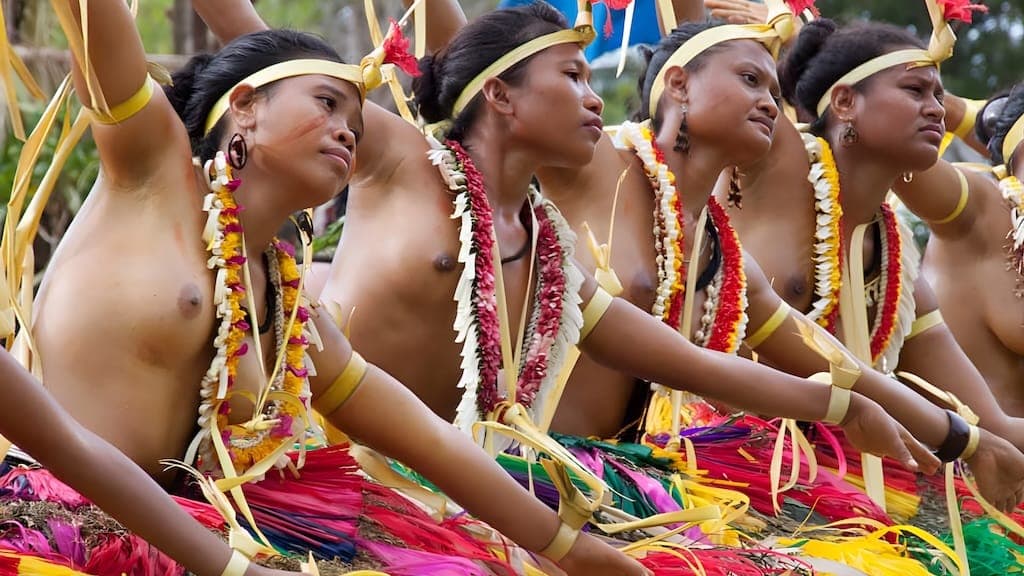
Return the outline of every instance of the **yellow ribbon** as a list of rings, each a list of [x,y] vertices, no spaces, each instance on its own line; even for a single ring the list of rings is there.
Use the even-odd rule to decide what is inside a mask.
[[[908,49],[891,52],[867,61],[845,74],[828,89],[819,101],[816,109],[818,116],[822,116],[830,103],[832,94],[836,87],[842,85],[852,86],[881,71],[900,64],[906,64],[910,68],[929,66],[938,66],[952,56],[956,37],[946,20],[942,9],[936,0],[925,0],[932,28],[928,49]]]

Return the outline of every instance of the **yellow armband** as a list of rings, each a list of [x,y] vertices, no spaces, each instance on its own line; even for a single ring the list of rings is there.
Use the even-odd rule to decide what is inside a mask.
[[[977,114],[986,102],[982,101],[963,98],[965,109],[964,114],[959,123],[952,131],[954,134],[962,139],[966,139],[975,126]]]
[[[109,115],[95,110],[92,111],[93,118],[99,123],[104,124],[117,124],[125,121],[132,117],[143,109],[150,101],[154,92],[154,86],[156,82],[151,76],[147,75],[145,81],[138,91],[124,102],[110,108]]]
[[[600,287],[598,287],[583,311],[583,325],[580,331],[579,342],[582,342],[590,333],[595,326],[601,319],[604,315],[614,299],[609,293]]]
[[[557,563],[566,556],[578,538],[580,531],[573,528],[564,522],[560,522],[559,528],[554,537],[548,545],[539,554]]]
[[[932,328],[941,324],[944,322],[941,312],[938,308],[915,319],[911,326],[911,330],[904,340],[909,340]]]
[[[947,216],[939,220],[932,221],[933,224],[947,224],[952,222],[962,214],[969,200],[969,184],[963,172],[958,168],[953,167],[958,176],[961,189],[960,197],[957,204],[951,213]]]
[[[755,349],[772,336],[789,315],[791,308],[785,301],[781,301],[779,306],[768,320],[750,336],[745,339],[745,342],[750,349]]]
[[[230,558],[225,568],[222,573],[222,576],[243,576],[248,568],[250,563],[250,560],[238,550],[233,550]]]
[[[318,412],[326,417],[333,413],[345,403],[362,381],[367,371],[367,363],[361,355],[353,350],[349,361],[341,373],[331,385],[331,386],[313,401],[313,406]]]

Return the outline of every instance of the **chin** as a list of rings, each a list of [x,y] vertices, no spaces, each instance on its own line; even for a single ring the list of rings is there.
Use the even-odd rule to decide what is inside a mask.
[[[905,156],[903,164],[907,167],[906,171],[918,172],[922,172],[931,168],[937,163],[939,159],[938,148],[928,145],[912,151],[914,152]]]

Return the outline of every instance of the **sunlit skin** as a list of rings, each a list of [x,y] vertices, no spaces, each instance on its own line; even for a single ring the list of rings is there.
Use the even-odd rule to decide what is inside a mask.
[[[844,215],[843,242],[848,245],[855,226],[872,220],[888,189],[901,179],[903,172],[918,172],[934,165],[943,129],[942,84],[934,68],[903,69],[895,67],[872,76],[859,91],[842,85],[833,92],[829,115],[852,121],[859,135],[857,144],[848,147],[838,143],[845,123],[832,121],[826,130],[840,174]],[[771,149],[765,159],[743,169],[743,209],[730,209],[730,215],[747,249],[757,259],[777,293],[797,310],[809,311],[814,297],[812,256],[815,216],[812,190],[806,179],[809,166],[801,137],[787,120],[779,120]],[[887,367],[911,372],[953,392],[981,416],[981,426],[1019,447],[1024,446],[1024,426],[1002,412],[977,372],[945,327],[936,327],[908,341],[902,348],[898,367]],[[987,463],[1001,462],[999,476],[1007,482],[997,489],[1006,505],[1021,495],[1019,480],[1024,478],[1024,464],[1019,453],[1003,442],[993,442],[996,458]],[[917,317],[938,307],[924,274],[913,286]],[[865,234],[864,253],[865,278],[870,280],[877,249],[873,234]],[[946,201],[932,211],[948,214],[957,201]],[[996,481],[995,475],[988,475],[985,481]],[[976,474],[981,466],[971,463]],[[873,308],[867,318],[875,318]],[[842,334],[841,319],[837,333]]]
[[[213,307],[214,273],[207,269],[202,202],[209,186],[194,165],[186,127],[160,90],[141,111],[117,125],[93,125],[103,173],[51,262],[36,304],[34,333],[45,381],[65,410],[159,479],[169,481],[158,461],[181,458],[195,429],[200,384],[212,358],[217,322]],[[256,327],[266,315],[267,274],[260,254],[293,212],[332,199],[350,179],[357,143],[363,130],[362,103],[358,89],[347,81],[311,74],[283,79],[259,91],[243,83],[231,91],[219,150],[225,150],[232,135],[239,134],[247,141],[248,162],[233,174],[242,182],[234,197],[244,207],[239,216],[244,229],[250,275],[244,281]],[[466,436],[436,415],[394,378],[372,364],[348,400],[325,417],[329,423],[370,446],[415,468],[466,509],[529,551],[543,551],[559,528],[557,515],[520,486]],[[89,3],[90,60],[108,103],[123,102],[138,90],[146,75],[145,55],[127,6],[119,0],[95,0]],[[324,349],[308,348],[316,369],[309,386],[315,400],[340,376],[353,351],[331,318],[315,307],[311,313]],[[559,565],[570,574],[644,575],[643,567],[591,536],[580,536]],[[237,391],[254,391],[264,386],[276,355],[271,330],[261,338],[263,367],[250,339],[234,380]],[[232,417],[244,421],[253,411],[243,397],[232,403]],[[85,94],[85,82],[76,77],[78,94]]]
[[[1018,273],[1009,267],[1007,234],[1010,229],[1010,204],[1003,199],[996,183],[992,178],[969,170],[964,171],[969,184],[969,198],[962,214],[949,224],[938,224],[933,221],[944,219],[957,206],[961,193],[960,181],[951,165],[941,161],[932,168],[916,175],[912,183],[897,182],[896,191],[909,208],[928,222],[932,232],[925,255],[922,271],[932,285],[946,323],[959,344],[983,376],[1004,410],[1012,416],[1024,417],[1024,310],[1024,301],[1016,294],[1020,287]],[[1012,168],[1014,174],[1024,174],[1024,156],[1019,145]]]

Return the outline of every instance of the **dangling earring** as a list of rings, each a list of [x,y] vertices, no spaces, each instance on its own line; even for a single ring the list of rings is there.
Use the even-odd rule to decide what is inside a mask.
[[[730,178],[729,189],[727,200],[729,205],[738,209],[742,209],[742,191],[740,183],[740,174],[737,167],[735,165],[732,169]]]
[[[859,139],[859,135],[853,125],[852,121],[846,119],[844,129],[841,136],[841,140],[842,144],[848,147],[857,143]]]
[[[902,174],[902,178],[903,182],[907,183],[911,183],[913,180],[914,176],[913,172],[907,172]]]
[[[243,136],[239,133],[235,133],[230,140],[228,146],[228,161],[231,166],[237,170],[241,170],[247,164],[247,145]]]
[[[690,145],[688,133],[687,115],[688,109],[687,105],[684,103],[681,107],[682,118],[680,124],[673,148],[674,151],[688,154],[690,149]]]

